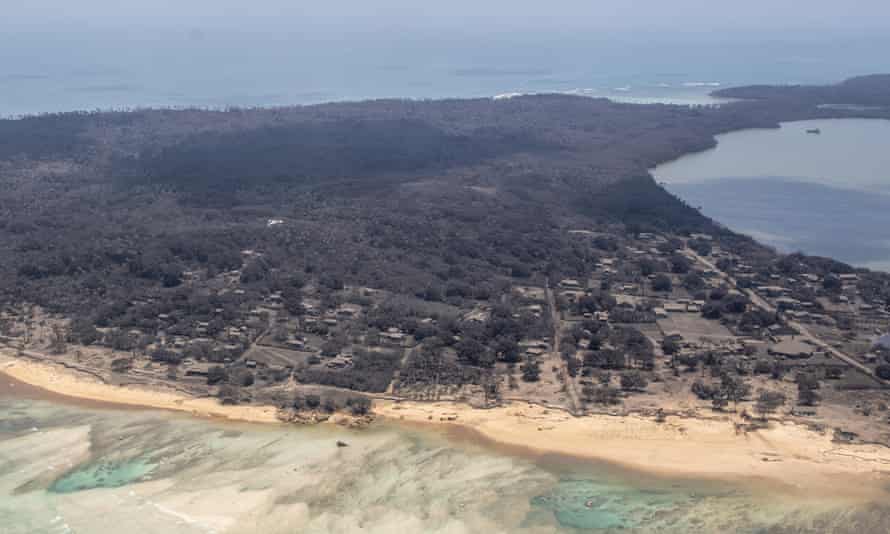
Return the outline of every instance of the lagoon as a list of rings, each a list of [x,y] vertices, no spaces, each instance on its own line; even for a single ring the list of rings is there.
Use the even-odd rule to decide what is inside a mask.
[[[890,149],[890,120],[838,119],[783,123],[779,129],[748,130],[717,136],[717,148],[686,156],[653,169],[653,175],[672,192],[692,205],[701,208],[704,214],[736,231],[745,233],[785,252],[798,251],[835,258],[859,266],[890,271]]]

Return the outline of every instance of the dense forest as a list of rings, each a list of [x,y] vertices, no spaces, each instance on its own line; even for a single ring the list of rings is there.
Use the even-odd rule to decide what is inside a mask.
[[[878,74],[852,78],[835,85],[821,86],[794,85],[790,86],[750,86],[724,89],[716,92],[717,96],[732,98],[759,100],[779,100],[795,102],[799,104],[844,108],[862,108],[877,112],[883,111],[885,118],[890,112],[890,75]]]

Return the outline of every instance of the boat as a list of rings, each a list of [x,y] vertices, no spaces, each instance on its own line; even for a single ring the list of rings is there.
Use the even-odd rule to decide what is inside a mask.
[[[807,129],[806,132],[808,134],[812,134],[817,135],[821,134],[821,130],[818,128],[814,128],[812,129]]]

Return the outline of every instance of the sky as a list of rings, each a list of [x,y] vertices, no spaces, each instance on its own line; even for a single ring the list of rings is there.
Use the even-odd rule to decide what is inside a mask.
[[[0,0],[4,26],[26,29],[45,29],[63,24],[87,26],[262,29],[267,28],[364,30],[407,29],[479,30],[502,31],[538,29],[547,30],[677,30],[687,32],[701,32],[735,30],[832,30],[890,30],[890,1],[878,0],[515,0],[123,0]]]

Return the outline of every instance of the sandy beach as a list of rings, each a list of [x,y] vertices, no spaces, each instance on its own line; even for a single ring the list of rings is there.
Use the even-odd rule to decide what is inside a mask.
[[[63,396],[125,406],[142,407],[186,412],[196,416],[221,418],[239,421],[261,423],[281,423],[277,416],[277,408],[270,406],[229,406],[223,405],[213,398],[191,398],[178,393],[130,387],[119,387],[103,383],[93,377],[73,372],[62,367],[14,358],[0,352],[0,372],[22,382]]]
[[[821,489],[833,494],[860,495],[870,494],[890,481],[890,448],[880,445],[834,443],[831,432],[818,433],[799,424],[772,421],[769,428],[746,433],[737,433],[733,421],[728,418],[685,418],[670,416],[660,423],[651,418],[633,415],[623,416],[597,415],[574,417],[561,411],[530,404],[516,403],[486,411],[452,403],[423,404],[407,402],[378,401],[375,405],[375,413],[390,419],[417,424],[451,425],[457,429],[468,429],[489,443],[539,455],[557,454],[611,463],[657,475],[706,479],[757,479],[785,485],[788,489],[819,493]]]
[[[431,427],[519,453],[539,456],[556,455],[606,462],[657,475],[709,479],[759,479],[787,486],[791,490],[849,495],[871,495],[890,480],[890,448],[880,445],[835,443],[830,431],[820,433],[798,424],[774,421],[767,428],[740,434],[729,417],[697,418],[669,416],[662,422],[636,415],[619,416],[593,415],[574,417],[560,410],[524,403],[514,402],[502,407],[484,410],[453,402],[427,403],[377,399],[374,404],[374,413],[385,420],[397,423]],[[0,354],[0,372],[22,382],[63,396],[119,405],[181,411],[194,415],[257,423],[281,423],[273,406],[225,406],[210,398],[191,398],[175,393],[109,385],[59,366],[19,359]]]

